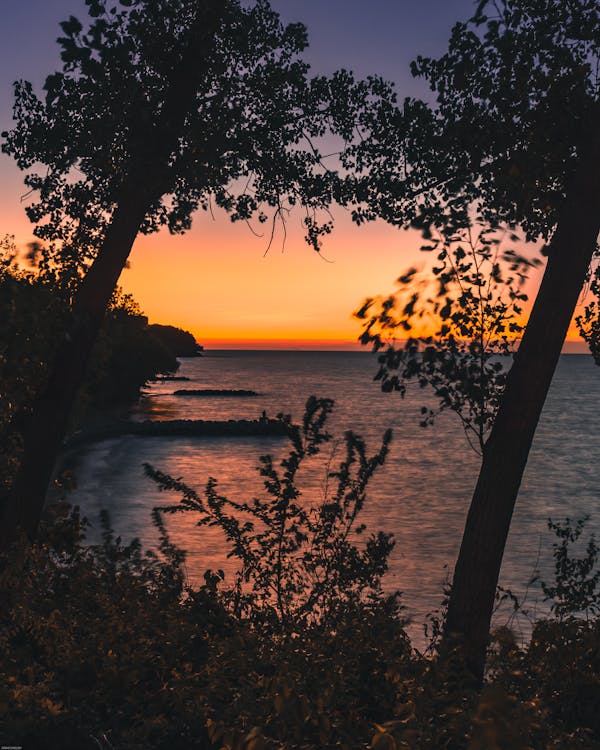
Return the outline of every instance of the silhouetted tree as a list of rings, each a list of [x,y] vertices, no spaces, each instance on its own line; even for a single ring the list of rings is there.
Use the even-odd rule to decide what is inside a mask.
[[[436,251],[434,264],[420,271],[413,267],[398,278],[396,292],[386,297],[368,298],[354,316],[364,321],[361,343],[372,343],[374,351],[379,352],[379,369],[375,377],[384,392],[398,391],[403,398],[409,382],[416,381],[420,387],[432,389],[439,405],[436,410],[422,405],[420,424],[424,427],[434,424],[436,416],[444,410],[450,410],[458,416],[469,444],[477,454],[482,456],[499,407],[517,341],[523,330],[523,304],[528,298],[524,289],[531,267],[542,264],[538,258],[527,259],[512,246],[520,238],[512,232],[508,237],[481,228],[479,232],[459,232],[454,237],[434,236],[428,249]]]
[[[63,311],[59,297],[55,296],[50,285],[40,280],[32,268],[23,268],[12,236],[8,235],[0,239],[0,446],[0,492],[3,497],[9,491],[17,469],[21,447],[20,443],[19,416],[31,401],[43,383],[48,361],[56,341],[56,328],[64,323]]]
[[[151,324],[150,331],[154,337],[162,342],[177,357],[200,356],[203,347],[196,341],[193,335],[189,332],[170,325]]]
[[[589,290],[592,296],[591,300],[586,300],[586,304],[582,313],[576,317],[576,322],[579,334],[585,341],[589,347],[596,364],[600,366],[600,267],[597,263],[598,257],[596,260],[595,269],[590,269]]]
[[[0,239],[0,379],[1,387],[0,410],[0,485],[2,497],[10,494],[22,454],[21,418],[44,383],[47,370],[68,315],[68,303],[56,289],[53,276],[40,269],[29,248],[27,255],[18,252],[11,235]],[[148,379],[159,374],[174,372],[180,366],[175,356],[153,333],[146,318],[133,298],[117,289],[111,298],[97,341],[94,347],[86,377],[69,419],[69,430],[77,428],[91,413],[129,404],[139,396],[140,389]]]
[[[307,239],[318,250],[319,235],[330,230],[330,223],[319,224],[317,211],[331,202],[333,175],[323,164],[317,141],[333,122],[343,137],[352,136],[351,110],[368,105],[373,82],[357,85],[345,71],[330,78],[308,79],[308,67],[298,56],[308,43],[302,24],[282,25],[266,0],[249,4],[231,0],[85,0],[91,19],[86,29],[74,16],[62,24],[64,35],[60,40],[63,69],[46,79],[44,99],[39,99],[28,82],[15,84],[14,129],[4,135],[3,151],[13,156],[23,170],[42,164],[41,172],[28,174],[25,181],[38,200],[27,211],[47,249],[45,264],[62,268],[61,276],[72,299],[72,314],[44,387],[23,422],[24,457],[12,493],[1,505],[0,537],[9,538],[18,526],[34,536],[67,419],[109,300],[138,232],[149,233],[166,226],[172,233],[188,230],[194,210],[216,204],[229,212],[233,220],[280,221],[293,204],[306,210]]]
[[[418,58],[412,72],[428,79],[436,99],[434,106],[408,99],[402,109],[375,112],[362,127],[379,133],[377,139],[364,138],[347,157],[347,166],[367,172],[357,186],[363,205],[354,212],[358,221],[381,216],[394,223],[419,227],[428,238],[432,227],[443,227],[450,233],[469,225],[474,210],[478,210],[490,227],[522,227],[528,240],[546,242],[547,266],[492,429],[484,448],[482,467],[471,504],[455,572],[446,625],[446,641],[461,642],[469,668],[481,679],[495,591],[511,517],[534,434],[556,364],[595,248],[600,224],[600,138],[598,134],[599,88],[600,9],[596,0],[481,0],[471,21],[455,25],[446,55],[437,60]]]
[[[139,397],[141,389],[148,380],[160,375],[171,375],[180,367],[176,356],[163,341],[156,337],[146,317],[133,298],[117,289],[108,308],[92,354],[82,392],[83,408],[101,409],[129,405]]]

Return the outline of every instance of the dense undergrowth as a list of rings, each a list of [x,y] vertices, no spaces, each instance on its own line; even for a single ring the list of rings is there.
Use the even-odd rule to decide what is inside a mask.
[[[411,650],[399,610],[388,601],[354,602],[332,632],[311,625],[298,632],[272,635],[233,615],[211,577],[197,590],[185,589],[179,553],[163,538],[162,555],[142,554],[138,544],[124,546],[106,529],[103,544],[91,548],[83,545],[76,511],[47,524],[42,542],[4,564],[0,588],[0,743],[31,748],[218,748],[444,748],[600,748],[600,620],[570,618],[537,622],[528,646],[520,647],[508,630],[497,631],[492,644],[487,682],[480,697],[452,662],[423,656]]]
[[[450,654],[441,659],[434,648],[426,655],[411,648],[399,596],[384,593],[381,584],[393,540],[386,534],[367,535],[358,521],[370,476],[384,460],[389,435],[371,458],[360,439],[348,432],[345,456],[330,476],[334,484],[324,502],[308,507],[299,501],[297,471],[329,438],[323,427],[332,402],[311,400],[302,426],[291,429],[292,449],[278,466],[265,456],[261,468],[266,496],[242,505],[220,496],[214,479],[203,495],[151,469],[160,485],[183,496],[179,507],[200,522],[221,527],[240,566],[240,578],[227,588],[219,571],[207,572],[202,587],[188,587],[183,570],[185,555],[168,540],[163,511],[153,513],[162,540],[156,553],[143,552],[136,541],[126,546],[111,532],[108,516],[103,516],[103,542],[92,547],[84,542],[85,522],[67,505],[53,505],[35,546],[17,545],[0,563],[0,745],[60,749],[223,748],[234,750],[337,748],[438,748],[478,750],[600,747],[600,630],[597,564],[598,550],[592,540],[579,559],[571,553],[583,526],[555,523],[555,582],[542,584],[544,593],[553,598],[553,618],[535,623],[529,644],[520,645],[507,627],[492,635],[485,686],[480,693]]]

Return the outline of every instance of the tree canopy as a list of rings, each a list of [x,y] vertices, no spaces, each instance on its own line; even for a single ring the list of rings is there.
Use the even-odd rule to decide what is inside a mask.
[[[44,244],[44,264],[58,271],[72,310],[47,379],[23,421],[23,460],[10,498],[4,505],[4,537],[20,526],[35,534],[48,481],[106,309],[136,236],[166,227],[173,233],[189,229],[194,211],[220,206],[235,220],[271,222],[272,231],[294,205],[304,210],[307,241],[318,251],[320,236],[332,230],[327,206],[341,194],[339,174],[327,167],[318,146],[322,137],[332,132],[345,143],[353,139],[357,114],[377,107],[391,96],[390,89],[376,77],[360,83],[343,70],[330,77],[309,78],[309,68],[300,56],[308,41],[302,24],[283,25],[266,0],[248,4],[235,0],[121,0],[115,4],[99,0],[85,0],[90,17],[87,26],[73,16],[62,24],[61,50],[62,70],[47,76],[42,99],[26,81],[15,85],[14,129],[4,134],[3,150],[29,171],[25,180],[35,198],[27,212]]]
[[[318,249],[319,234],[330,229],[318,220],[318,211],[330,205],[336,174],[324,166],[317,142],[332,127],[344,138],[352,137],[352,111],[374,105],[373,95],[384,85],[375,79],[358,83],[344,70],[331,77],[309,77],[309,66],[299,57],[307,45],[306,29],[300,24],[283,25],[265,0],[248,5],[237,0],[194,2],[190,0],[122,0],[117,3],[85,0],[90,17],[88,25],[73,17],[61,24],[63,35],[59,40],[63,69],[47,77],[41,98],[25,80],[15,83],[14,128],[4,134],[3,151],[14,157],[20,168],[31,170],[24,179],[36,200],[26,209],[38,236],[51,244],[56,255],[80,270],[95,256],[122,192],[133,189],[148,191],[148,205],[139,230],[145,234],[166,226],[173,233],[189,229],[195,209],[210,210],[213,204],[227,210],[233,220],[282,220],[290,206],[299,205],[304,209],[308,240]],[[144,179],[131,184],[132,173],[144,172]],[[192,90],[191,101],[183,101],[185,86]]]
[[[468,515],[449,602],[445,644],[457,643],[476,679],[482,680],[495,592],[512,514],[535,430],[580,292],[587,279],[600,228],[600,140],[597,136],[600,33],[600,9],[594,0],[480,0],[472,19],[454,26],[447,53],[438,59],[418,58],[413,65],[413,74],[424,77],[433,91],[434,104],[407,98],[402,106],[375,110],[367,115],[365,126],[371,134],[349,148],[345,163],[354,176],[354,194],[361,203],[354,213],[357,222],[380,216],[394,224],[419,228],[428,242],[422,249],[437,252],[438,261],[447,258],[444,247],[431,241],[437,230],[446,244],[470,229],[477,215],[488,230],[521,228],[527,240],[546,242],[547,267],[487,438],[482,444],[483,462]],[[583,333],[594,331],[595,309],[579,320]],[[394,318],[383,309],[385,325]],[[388,353],[394,365],[393,343]]]
[[[600,12],[596,0],[481,0],[471,20],[455,24],[446,53],[438,59],[419,57],[412,65],[413,75],[424,78],[434,95],[434,104],[408,98],[397,108],[379,108],[368,113],[365,125],[377,137],[364,139],[348,151],[347,165],[364,176],[357,183],[358,197],[365,201],[358,214],[370,219],[377,215],[401,226],[411,222],[421,228],[469,223],[473,204],[478,206],[487,225],[521,225],[529,240],[549,239],[580,159],[588,153],[598,117],[600,30]]]

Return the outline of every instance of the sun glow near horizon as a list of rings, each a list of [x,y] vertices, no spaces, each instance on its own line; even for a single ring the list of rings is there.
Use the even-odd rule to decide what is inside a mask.
[[[267,253],[268,238],[255,236],[243,223],[232,223],[223,214],[214,220],[201,213],[187,235],[173,237],[164,233],[138,238],[132,252],[130,267],[124,271],[119,282],[125,291],[132,293],[152,322],[168,323],[190,330],[202,344],[218,344],[220,348],[263,346],[299,348],[359,348],[360,322],[353,318],[353,312],[360,307],[365,297],[385,291],[405,266],[418,262],[420,239],[418,233],[401,231],[380,222],[357,228],[345,213],[336,217],[336,228],[324,241],[321,254],[317,254],[304,242],[302,225],[290,220],[286,241],[278,234]]]
[[[190,330],[203,345],[222,348],[360,349],[361,324],[351,316],[367,297],[393,292],[394,280],[411,265],[424,266],[430,258],[418,251],[423,240],[417,232],[404,232],[379,222],[356,228],[346,210],[334,209],[335,228],[324,240],[321,258],[305,244],[301,211],[293,212],[287,223],[285,248],[282,229],[279,225],[268,254],[270,226],[254,226],[265,235],[256,237],[243,222],[233,224],[224,212],[216,208],[214,221],[208,213],[197,212],[191,231],[182,236],[171,236],[165,232],[138,238],[131,256],[131,268],[122,274],[120,282],[126,292],[131,292],[151,322],[175,325]],[[323,23],[323,13],[333,20],[336,4],[274,3],[290,22],[303,18],[309,26],[311,44],[306,55],[315,72],[327,74],[346,62],[360,77],[376,71],[397,82],[400,93],[421,96],[426,90],[409,73],[409,62],[418,54],[433,54],[445,48],[451,27],[458,16],[449,4],[440,4],[434,14],[422,3],[386,11],[385,17],[373,15],[365,27],[363,12],[348,11],[348,24]],[[1,129],[13,127],[11,82],[21,77],[32,81],[36,89],[41,91],[45,73],[60,64],[55,39],[59,20],[84,10],[83,0],[65,0],[40,5],[33,17],[15,5],[7,15],[6,62],[0,73],[4,95],[0,102]],[[32,239],[33,228],[23,213],[29,191],[23,185],[23,175],[11,158],[0,159],[0,205],[1,233],[12,233],[22,248]],[[585,347],[571,324],[566,347]],[[402,26],[389,22],[388,12],[402,17]],[[472,12],[464,0],[464,17]],[[428,21],[426,35],[421,34],[424,20]],[[538,289],[536,284],[531,286],[530,300]]]
[[[123,271],[119,282],[125,291],[131,293],[151,322],[178,326],[191,332],[206,349],[368,351],[358,340],[363,326],[353,316],[366,297],[391,294],[394,290],[394,280],[411,266],[426,269],[432,257],[420,251],[422,238],[416,231],[402,231],[380,222],[357,228],[345,212],[339,211],[332,234],[325,238],[320,256],[304,243],[301,222],[289,222],[286,242],[279,233],[266,254],[268,240],[254,235],[243,223],[232,223],[224,213],[213,218],[203,213],[196,216],[192,229],[185,235],[172,236],[165,232],[137,237],[128,268]],[[16,242],[23,248],[32,237],[32,227],[23,215],[14,218]],[[563,352],[588,352],[572,322]],[[537,269],[528,283],[529,307],[536,294],[543,269]]]
[[[353,315],[367,297],[393,293],[395,279],[412,265],[424,270],[433,260],[430,254],[421,252],[422,238],[416,231],[401,231],[380,221],[357,228],[345,212],[338,212],[333,233],[325,238],[320,256],[306,245],[300,222],[289,222],[286,240],[278,234],[267,253],[267,239],[254,235],[244,223],[232,223],[225,214],[212,218],[205,214],[198,214],[191,230],[183,236],[173,236],[163,233],[137,238],[129,267],[119,280],[125,291],[132,293],[152,322],[172,324],[190,331],[206,349],[228,349],[369,350],[358,342],[363,326]],[[587,351],[573,323],[569,329],[564,351]],[[530,298],[524,312],[528,314],[543,272],[542,267],[533,270],[526,289]]]

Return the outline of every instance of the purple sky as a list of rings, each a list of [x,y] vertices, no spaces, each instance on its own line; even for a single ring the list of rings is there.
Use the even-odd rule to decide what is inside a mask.
[[[418,54],[436,55],[444,51],[453,22],[467,18],[475,6],[474,0],[352,0],[273,0],[272,5],[282,16],[284,21],[303,21],[309,29],[310,48],[307,55],[316,72],[328,73],[339,67],[351,68],[360,76],[370,73],[378,73],[398,83],[401,94],[422,92],[422,85],[411,80],[407,64]],[[0,120],[4,128],[10,115],[12,80],[22,77],[41,85],[45,76],[58,65],[56,39],[60,32],[58,23],[72,14],[82,18],[86,16],[84,0],[15,0],[2,2],[0,14]]]
[[[308,26],[310,46],[305,55],[316,73],[329,73],[341,67],[352,70],[360,77],[370,74],[379,74],[397,83],[400,99],[407,95],[428,96],[424,83],[412,79],[409,72],[409,63],[417,54],[438,55],[444,51],[453,23],[467,19],[475,7],[475,0],[272,0],[272,6],[281,14],[284,21],[302,21]],[[12,127],[12,83],[20,78],[31,81],[39,92],[47,75],[60,67],[56,38],[62,33],[58,23],[73,14],[83,20],[87,14],[84,0],[4,0],[0,5],[0,131]],[[22,176],[10,158],[0,155],[0,233],[16,232],[24,242],[26,228],[19,200],[22,188]]]
[[[272,6],[281,14],[284,21],[302,21],[308,27],[310,46],[305,55],[315,73],[329,73],[338,68],[352,69],[358,77],[377,73],[396,83],[399,96],[429,96],[424,82],[410,78],[409,64],[417,55],[438,56],[444,52],[454,22],[468,19],[476,5],[475,0],[272,0]],[[56,39],[60,34],[59,22],[72,14],[84,20],[86,16],[85,0],[5,0],[0,5],[0,131],[11,127],[12,82],[19,78],[30,80],[39,92],[47,75],[60,67]],[[26,219],[19,198],[24,192],[21,174],[10,158],[0,155],[0,234],[15,233],[19,244],[25,243],[31,235],[31,228]],[[375,243],[388,248],[367,270],[350,265],[346,271],[347,279],[360,278],[370,269],[378,268],[382,278],[392,280],[404,261],[396,256],[397,236],[389,233],[375,236]],[[340,302],[339,320],[347,318],[361,294],[386,292],[385,281],[373,282],[373,286],[348,293],[350,301]],[[342,278],[346,262],[353,263],[350,253],[343,252],[343,237],[338,255],[330,243],[327,248],[339,263],[332,273]],[[324,296],[315,288],[314,315],[335,317],[331,311],[319,312],[317,298]],[[142,306],[152,315],[152,299],[145,299],[140,291]],[[261,246],[253,252],[260,261],[264,250]],[[221,224],[224,232],[232,232],[229,223]],[[198,320],[204,319],[198,311]],[[310,255],[302,248],[303,255]]]
[[[475,7],[475,0],[272,0],[272,6],[281,14],[284,21],[302,21],[308,26],[310,46],[305,55],[316,73],[329,73],[341,67],[353,70],[359,77],[376,73],[397,83],[400,98],[409,95],[428,96],[423,82],[412,80],[408,63],[418,55],[439,55],[444,51],[453,23],[467,19]],[[82,19],[87,15],[84,0],[4,0],[0,5],[0,131],[11,127],[12,83],[19,78],[30,80],[39,92],[46,76],[60,66],[56,39],[60,34],[59,22],[72,14]],[[21,235],[23,226],[18,202],[23,178],[10,158],[0,155],[0,232],[14,231]],[[13,226],[17,217],[19,226]]]

